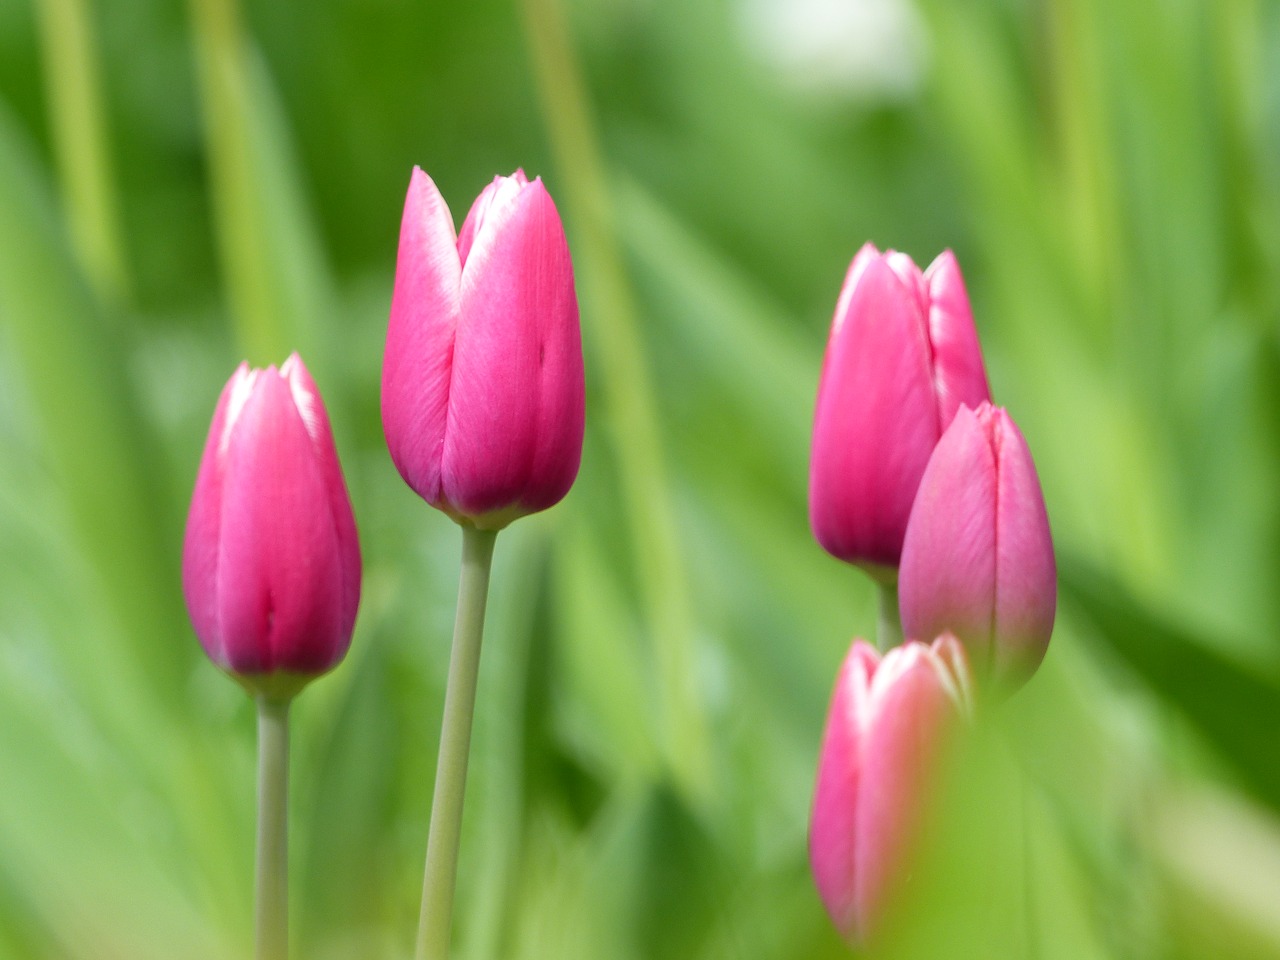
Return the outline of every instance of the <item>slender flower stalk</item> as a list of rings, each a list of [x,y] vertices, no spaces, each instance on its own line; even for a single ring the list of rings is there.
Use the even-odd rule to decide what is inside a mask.
[[[416,956],[418,960],[443,960],[448,956],[461,824],[480,655],[492,557],[497,531],[463,525],[463,552],[453,645],[451,654],[430,823]]]
[[[901,645],[904,639],[903,628],[900,615],[898,589],[895,583],[877,580],[878,621],[876,642],[878,648],[882,653]]]
[[[275,699],[264,695],[257,698],[258,733],[259,739],[255,898],[255,955],[258,960],[288,960],[287,835],[288,757],[288,715],[291,699]]]

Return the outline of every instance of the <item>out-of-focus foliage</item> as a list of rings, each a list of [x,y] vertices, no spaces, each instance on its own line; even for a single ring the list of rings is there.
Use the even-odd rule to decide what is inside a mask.
[[[1062,562],[1060,624],[1042,672],[1012,701],[982,717],[957,755],[921,865],[880,954],[893,957],[1280,958],[1280,495],[1280,10],[1261,2],[845,0],[591,0],[502,3],[12,0],[0,8],[0,957],[216,958],[245,956],[250,926],[253,736],[250,703],[201,657],[179,602],[180,528],[216,392],[242,356],[263,365],[298,347],[327,396],[363,536],[367,586],[349,662],[302,696],[295,711],[292,840],[296,956],[315,959],[407,957],[414,929],[454,595],[459,535],[402,486],[381,443],[377,389],[401,204],[413,163],[432,173],[459,219],[487,179],[520,166],[547,179],[575,248],[588,367],[589,429],[580,482],[563,505],[500,536],[464,832],[455,944],[460,958],[819,958],[845,956],[811,888],[804,851],[807,811],[826,696],[850,637],[874,626],[870,584],[819,551],[805,521],[808,427],[827,323],[848,259],[867,238],[926,260],[950,245],[965,269],[997,399],[1017,418],[1037,459]]]

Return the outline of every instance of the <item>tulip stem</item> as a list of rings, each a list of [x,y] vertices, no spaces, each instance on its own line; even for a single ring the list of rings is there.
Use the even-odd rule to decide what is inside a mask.
[[[260,695],[257,699],[259,750],[258,777],[258,810],[255,896],[256,960],[287,960],[288,950],[287,841],[288,731],[289,699],[278,699]]]
[[[896,584],[877,582],[878,602],[877,644],[882,653],[902,644],[904,640],[903,630],[900,617],[898,590]]]
[[[445,960],[448,956],[461,824],[484,619],[493,550],[497,532],[463,525],[463,554],[453,643],[448,675],[430,823],[416,956],[417,960]]]

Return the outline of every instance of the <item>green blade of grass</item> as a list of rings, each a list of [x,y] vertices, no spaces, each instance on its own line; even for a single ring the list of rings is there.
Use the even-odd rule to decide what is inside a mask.
[[[44,79],[62,189],[62,197],[72,240],[85,273],[98,296],[106,302],[127,301],[131,287],[108,135],[102,70],[94,35],[90,5],[84,0],[40,0],[38,6],[44,64]]]
[[[1059,567],[1064,596],[1095,627],[1098,638],[1127,664],[1158,695],[1185,716],[1241,779],[1260,799],[1280,810],[1280,765],[1274,763],[1274,731],[1280,730],[1280,683],[1246,669],[1194,638],[1189,630],[1167,622],[1127,594],[1120,586],[1078,558],[1065,558]]]

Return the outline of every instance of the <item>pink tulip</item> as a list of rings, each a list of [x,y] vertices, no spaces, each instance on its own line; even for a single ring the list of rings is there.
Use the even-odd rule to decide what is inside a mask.
[[[383,371],[382,410],[384,429],[391,455],[405,481],[429,503],[459,521],[498,530],[517,517],[553,506],[568,492],[579,468],[584,428],[584,371],[571,261],[559,215],[540,179],[529,182],[522,171],[494,181],[478,196],[457,237],[448,208],[430,177],[415,167],[405,204]]]
[[[865,641],[855,640],[839,672],[830,706],[819,763],[809,839],[810,861],[817,889],[832,920],[847,940],[862,943],[873,937],[893,899],[907,879],[951,723],[971,711],[968,673],[963,650],[953,636],[942,636],[930,646],[913,640],[881,656]]]
[[[300,358],[295,353],[278,369],[252,370],[242,363],[223,390],[209,432],[187,522],[183,558],[183,589],[195,632],[211,660],[256,692],[292,690],[341,661],[349,646],[359,601],[361,562],[355,522],[322,399]]]
[[[1003,409],[984,403],[975,410],[962,409],[938,444],[924,474],[906,534],[899,583],[903,629],[907,636],[924,637],[949,629],[965,644],[977,675],[1011,689],[1027,680],[1042,660],[1052,631],[1056,602],[1056,565],[1047,514],[1033,461],[1022,434]]]
[[[923,274],[906,254],[880,251],[867,243],[852,261],[836,308],[819,385],[813,433],[809,497],[811,526],[820,544],[835,557],[862,565],[890,582],[899,563],[904,534],[918,484],[934,446],[962,404],[976,405],[990,396],[980,348],[961,274],[952,252],[944,250]]]

